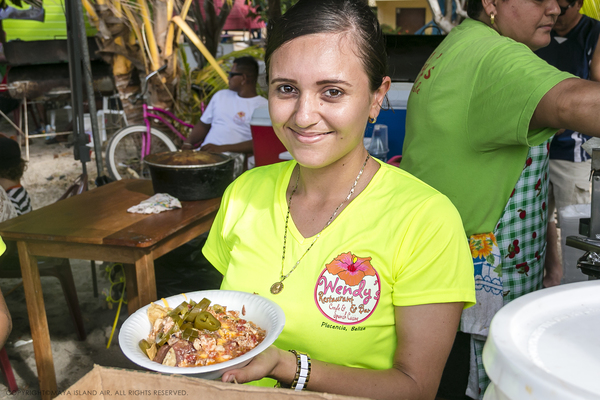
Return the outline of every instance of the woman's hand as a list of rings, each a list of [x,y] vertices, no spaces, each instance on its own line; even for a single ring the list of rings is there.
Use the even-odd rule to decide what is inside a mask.
[[[234,376],[237,383],[244,383],[261,379],[265,377],[271,377],[287,383],[292,383],[295,373],[295,361],[296,357],[291,353],[279,349],[272,345],[254,358],[249,364],[242,368],[226,371],[222,377],[222,382],[234,382]],[[289,374],[289,382],[287,378]]]

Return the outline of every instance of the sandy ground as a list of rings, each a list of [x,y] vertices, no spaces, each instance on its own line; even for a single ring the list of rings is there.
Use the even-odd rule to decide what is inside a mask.
[[[117,312],[117,307],[110,308],[102,291],[108,292],[110,285],[105,270],[109,264],[96,263],[99,295],[94,298],[90,260],[71,260],[71,264],[87,334],[86,341],[78,341],[58,279],[51,277],[41,277],[42,285],[52,345],[59,392],[65,390],[93,368],[93,364],[133,369],[140,369],[122,354],[118,341],[119,328],[128,316],[126,306],[122,307],[111,345],[107,350],[107,345]],[[13,319],[13,329],[5,346],[20,390],[14,395],[9,394],[4,377],[0,378],[0,399],[40,399],[35,360],[23,288],[20,279],[1,279],[0,284]],[[73,158],[73,148],[63,143],[47,145],[43,138],[35,138],[31,144],[29,165],[22,182],[30,194],[34,210],[56,201],[82,171],[81,163]],[[87,164],[90,190],[95,187],[94,181],[97,175],[94,159]],[[171,289],[179,292],[218,287],[218,282],[214,281],[207,287],[182,288],[175,283]],[[12,135],[14,131],[4,122],[0,120],[0,132]],[[159,296],[172,295],[164,292],[159,286]],[[157,281],[161,274],[157,260]],[[161,260],[169,258],[165,255]]]
[[[88,339],[84,341],[77,340],[74,326],[69,314],[62,289],[56,277],[41,277],[59,390],[66,389],[89,371],[95,364],[136,369],[135,365],[127,360],[119,348],[117,327],[109,349],[106,348],[117,312],[117,307],[109,308],[102,291],[111,288],[105,272],[106,265],[100,261],[96,263],[99,295],[94,298],[92,282],[91,262],[87,260],[70,260]],[[31,196],[33,209],[37,209],[56,201],[82,172],[82,163],[74,159],[73,148],[64,143],[46,145],[44,138],[35,138],[31,142],[29,164],[22,181]],[[13,395],[8,394],[5,380],[0,378],[0,398],[39,399],[39,384],[23,288],[20,279],[1,279],[0,284],[13,319],[13,330],[5,346],[20,390]],[[94,180],[97,175],[94,159],[86,164],[88,170],[90,190],[95,187]],[[0,132],[11,135],[15,132],[3,120],[0,124]],[[127,318],[127,309],[123,307],[119,316],[118,327]],[[58,120],[64,126],[67,122]]]

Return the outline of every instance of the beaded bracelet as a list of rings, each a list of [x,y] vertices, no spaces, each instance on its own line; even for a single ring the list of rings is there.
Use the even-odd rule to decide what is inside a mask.
[[[308,383],[310,377],[311,367],[311,359],[309,355],[305,353],[298,352],[295,350],[288,350],[296,356],[297,362],[297,367],[295,376],[293,381],[291,385],[291,389],[298,391],[305,390]]]

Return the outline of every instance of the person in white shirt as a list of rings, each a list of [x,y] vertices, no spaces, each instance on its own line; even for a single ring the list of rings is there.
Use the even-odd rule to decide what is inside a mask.
[[[260,106],[267,104],[267,100],[257,94],[256,87],[259,69],[258,64],[254,58],[247,56],[235,59],[229,75],[229,89],[221,90],[214,95],[199,121],[194,127],[182,146],[182,150],[189,150],[200,146],[200,150],[222,153],[237,153],[250,158],[248,160],[248,168],[254,165],[252,156],[253,149],[250,123],[254,110]]]

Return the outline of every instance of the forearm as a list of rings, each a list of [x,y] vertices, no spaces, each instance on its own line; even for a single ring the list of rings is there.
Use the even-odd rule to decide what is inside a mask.
[[[397,346],[395,352],[390,348],[390,356],[393,360],[388,369],[382,370],[349,367],[332,364],[313,359],[309,380],[306,386],[308,390],[381,399],[431,400],[435,398],[444,366],[453,343],[464,303],[440,303],[414,306],[395,307]],[[296,374],[297,366],[296,357],[293,353],[272,346],[258,355],[246,366],[240,369],[226,371],[222,378],[223,381],[242,383],[260,379],[266,376],[275,379],[288,386],[292,383]],[[363,362],[362,355],[356,354],[355,364]],[[341,348],[337,351],[353,352],[353,348]]]
[[[0,292],[0,347],[4,346],[12,329],[12,321],[10,313],[6,305],[3,295]]]
[[[559,83],[543,97],[535,111],[530,124],[531,129],[550,127],[571,129],[592,136],[600,137],[600,83],[576,78],[571,78]]]
[[[312,360],[311,374],[307,385],[308,390],[377,399],[433,399],[438,387],[427,391],[429,395],[420,390],[415,381],[398,369],[394,368],[386,370],[375,370],[347,367],[326,363],[316,360]],[[276,379],[287,385],[291,383],[295,375],[296,367],[296,358],[294,354],[287,352],[283,352],[284,360],[273,373],[272,378]]]
[[[252,140],[249,141],[227,145],[221,145],[220,147],[221,151],[226,152],[232,152],[249,154],[253,153],[253,147]]]
[[[210,125],[206,124],[199,120],[198,122],[192,129],[188,137],[184,140],[183,144],[190,146],[195,147],[203,142],[210,129]]]

